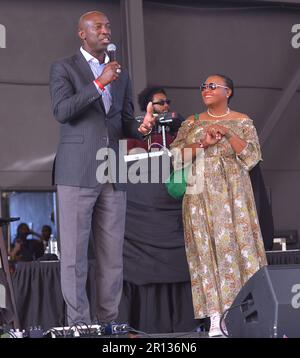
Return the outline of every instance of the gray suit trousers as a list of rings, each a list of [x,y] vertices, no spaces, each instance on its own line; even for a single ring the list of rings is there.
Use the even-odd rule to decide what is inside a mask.
[[[126,202],[126,191],[116,191],[112,184],[107,183],[93,188],[86,188],[57,185],[60,235],[61,263],[61,283],[63,296],[67,306],[68,325],[78,322],[84,322],[88,324],[91,322],[89,304],[86,291],[86,285],[88,266],[88,244],[91,233],[93,237],[96,261],[96,290],[97,294],[96,309],[97,319],[102,322],[109,322],[116,319],[118,315],[118,308],[122,293],[123,273],[123,247],[125,224]]]

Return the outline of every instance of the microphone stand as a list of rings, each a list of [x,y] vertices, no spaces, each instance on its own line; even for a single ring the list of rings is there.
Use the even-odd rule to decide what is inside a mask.
[[[161,150],[152,152],[150,151],[151,147],[151,141],[150,134],[147,139],[148,145],[148,153],[142,153],[126,155],[124,157],[125,162],[129,162],[143,159],[147,159],[153,157],[157,157],[161,156],[166,153],[170,158],[172,155],[170,151],[168,149],[166,143],[166,136],[165,123],[172,123],[173,119],[170,118],[166,119],[163,117],[164,113],[160,114],[154,114],[155,117],[158,117],[158,123],[162,124],[162,136],[163,144]]]
[[[5,275],[10,295],[10,300],[12,305],[13,313],[13,325],[15,329],[20,329],[20,323],[18,315],[16,302],[13,285],[8,261],[8,255],[5,244],[3,232],[3,227],[8,225],[11,221],[15,221],[21,219],[19,218],[0,218],[0,268],[4,268]]]
[[[163,149],[166,150],[167,150],[166,135],[166,123],[169,123],[173,121],[170,119],[166,120],[160,121],[161,126],[162,138]]]
[[[164,118],[164,114],[166,113],[161,113],[163,114],[157,115],[158,119],[158,123],[161,125],[162,141],[162,151],[163,151],[167,152],[170,157],[170,152],[167,147],[166,136],[166,124],[168,123],[172,123],[173,121],[173,119],[169,118]]]

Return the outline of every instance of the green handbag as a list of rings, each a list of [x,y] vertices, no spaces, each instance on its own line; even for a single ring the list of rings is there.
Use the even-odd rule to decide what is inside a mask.
[[[166,181],[165,184],[167,191],[171,197],[175,199],[179,199],[180,198],[185,194],[187,185],[187,180],[188,170],[190,169],[190,165],[188,166],[178,170],[174,170]],[[195,120],[199,120],[199,114],[195,114],[194,116]]]
[[[188,170],[190,169],[190,165],[186,167],[178,170],[174,170],[170,175],[165,184],[168,194],[175,199],[179,199],[180,198],[185,194],[187,183],[187,178]]]

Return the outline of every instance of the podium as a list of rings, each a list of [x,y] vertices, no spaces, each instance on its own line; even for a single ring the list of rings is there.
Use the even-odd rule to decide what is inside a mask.
[[[0,218],[0,270],[3,270],[4,274],[5,282],[5,290],[4,290],[6,297],[9,297],[9,299],[13,316],[12,320],[14,329],[20,328],[20,323],[18,315],[15,296],[12,281],[8,260],[8,255],[4,239],[3,231],[3,227],[8,227],[10,222],[19,220],[21,218]],[[1,319],[3,316],[3,321],[5,321],[5,312],[6,307],[0,308],[0,324],[2,324]],[[9,295],[6,294],[7,287]],[[7,306],[7,301],[6,304]]]

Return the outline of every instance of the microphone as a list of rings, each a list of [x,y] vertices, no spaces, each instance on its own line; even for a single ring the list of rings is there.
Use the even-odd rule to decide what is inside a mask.
[[[162,125],[166,125],[168,126],[171,133],[176,133],[181,126],[181,125],[184,120],[184,118],[177,112],[166,112],[159,114],[157,117],[157,122]]]
[[[180,115],[176,112],[163,112],[161,113],[154,113],[153,116],[154,117],[156,118],[157,122],[162,123],[171,123],[174,121],[178,120],[180,117]],[[141,122],[142,122],[146,114],[145,112],[145,114],[136,116],[135,119],[136,121]]]
[[[107,47],[107,53],[109,57],[109,62],[117,61],[116,60],[116,45],[112,43],[110,43]]]
[[[175,112],[164,112],[162,113],[154,115],[157,117],[157,121],[160,123],[173,123],[173,121],[178,119],[178,114]]]

